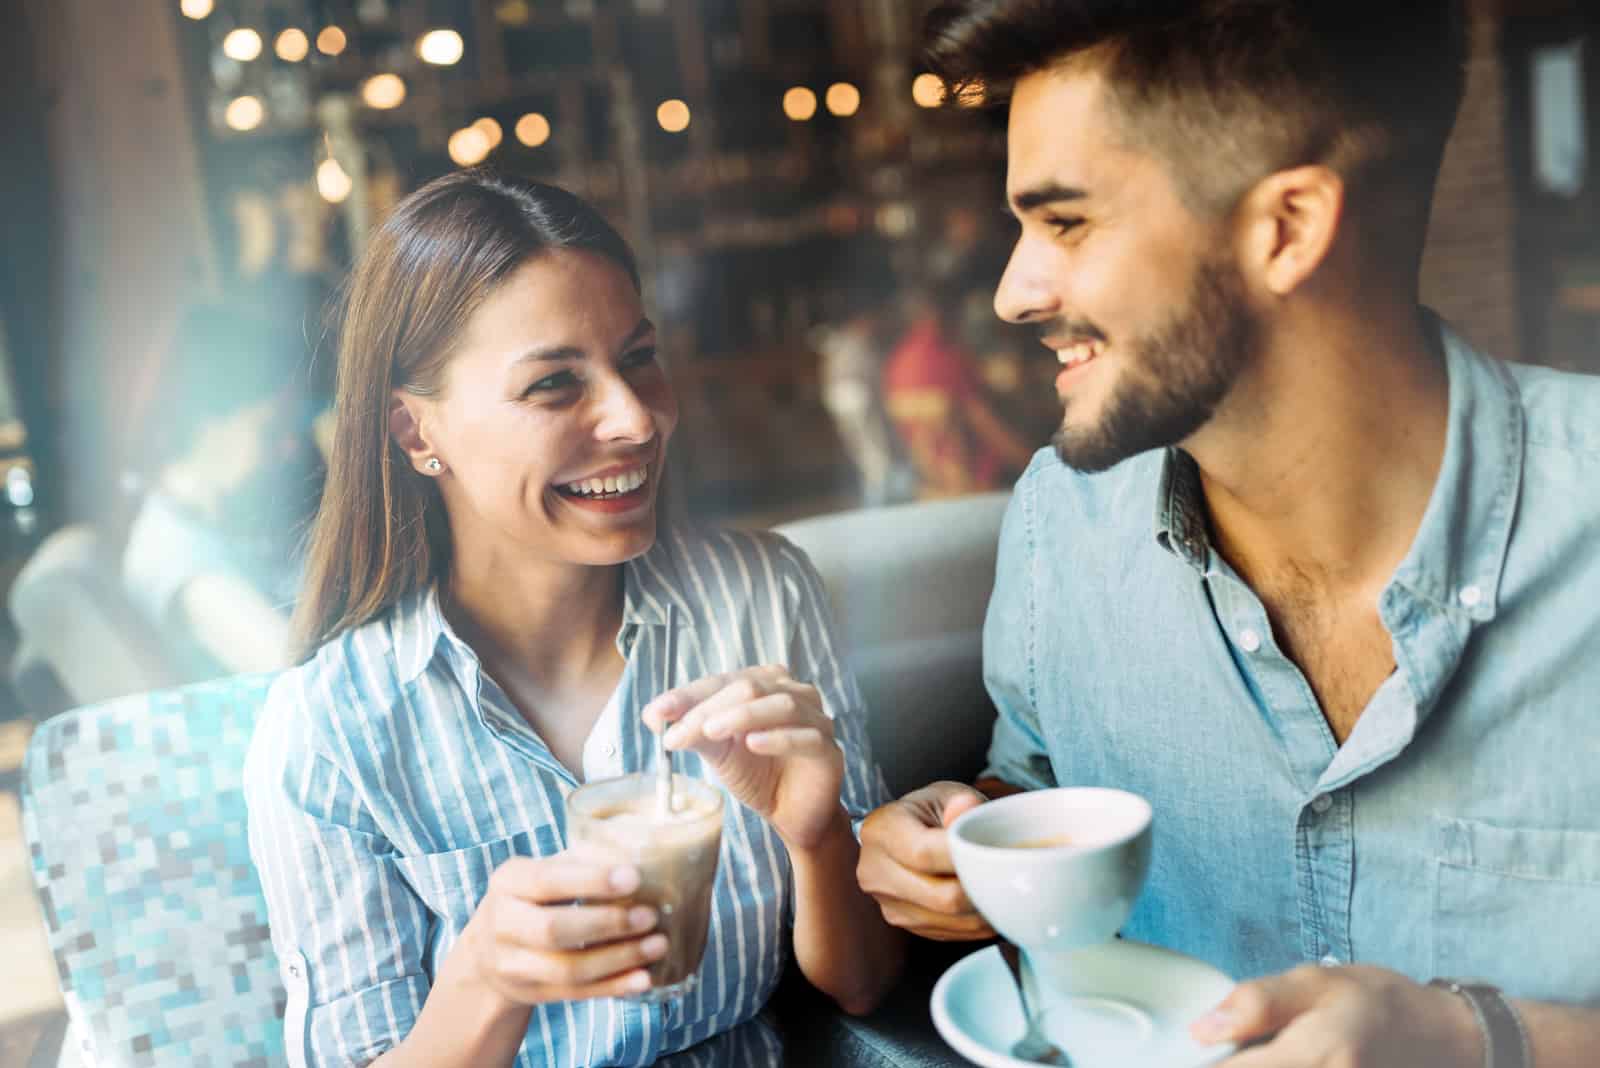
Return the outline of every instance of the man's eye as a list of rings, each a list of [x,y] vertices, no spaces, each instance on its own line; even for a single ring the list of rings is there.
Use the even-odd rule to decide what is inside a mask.
[[[624,355],[621,362],[626,369],[634,369],[652,365],[656,363],[658,353],[656,348],[652,346],[633,350]]]
[[[525,392],[525,396],[536,393],[557,391],[575,386],[578,382],[577,376],[572,371],[561,371],[538,380],[531,384]]]
[[[1063,236],[1081,226],[1084,220],[1079,217],[1052,217],[1044,220],[1045,224],[1053,231],[1056,236]]]

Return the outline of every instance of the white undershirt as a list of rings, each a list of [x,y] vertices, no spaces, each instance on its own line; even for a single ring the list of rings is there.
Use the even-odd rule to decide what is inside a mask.
[[[623,775],[621,745],[621,697],[629,684],[632,665],[631,660],[625,667],[617,686],[598,717],[584,743],[581,760],[581,780],[586,783]]]

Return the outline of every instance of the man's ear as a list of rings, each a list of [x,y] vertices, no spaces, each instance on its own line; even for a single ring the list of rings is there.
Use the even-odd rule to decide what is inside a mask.
[[[1259,182],[1246,196],[1240,218],[1243,226],[1243,267],[1262,288],[1277,296],[1288,296],[1306,282],[1327,259],[1344,218],[1346,186],[1342,177],[1332,169],[1317,164],[1276,172]]]
[[[425,404],[423,399],[405,390],[396,389],[391,392],[388,420],[389,435],[407,456],[413,466],[419,473],[430,474],[424,466],[426,461],[438,455],[429,441],[425,426]]]

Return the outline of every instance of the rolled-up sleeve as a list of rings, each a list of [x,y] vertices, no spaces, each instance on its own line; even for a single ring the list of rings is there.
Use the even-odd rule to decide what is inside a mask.
[[[840,800],[855,828],[872,811],[892,799],[873,755],[867,733],[865,703],[853,674],[839,655],[835,624],[823,583],[810,561],[799,548],[785,541],[780,552],[792,601],[791,616],[793,623],[788,662],[793,675],[818,687],[826,712],[833,721],[835,737],[843,753],[845,768]]]
[[[1031,577],[1035,542],[1030,498],[1031,480],[1025,476],[1018,486],[1007,509],[1000,540],[995,585],[985,621],[983,646],[984,682],[998,713],[983,777],[998,779],[1022,788],[1035,789],[1057,785],[1038,717],[1035,676],[1037,631]]]
[[[272,688],[250,749],[245,775],[250,851],[265,890],[272,941],[289,999],[284,1016],[289,1064],[333,1068],[367,1064],[406,1036],[419,1013],[430,986],[424,966],[429,916],[396,869],[396,853],[363,805],[343,743],[332,734],[314,702],[335,699],[336,691],[312,664],[286,673]]]

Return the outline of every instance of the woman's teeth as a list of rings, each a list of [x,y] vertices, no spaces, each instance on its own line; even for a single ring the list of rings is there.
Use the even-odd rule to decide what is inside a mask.
[[[1056,353],[1061,364],[1070,368],[1086,362],[1101,354],[1101,346],[1098,342],[1090,341],[1085,341],[1064,348],[1058,349]]]
[[[638,469],[615,476],[603,478],[592,478],[559,486],[563,492],[573,496],[592,498],[604,498],[625,495],[638,489],[648,481],[649,467],[647,465]]]

